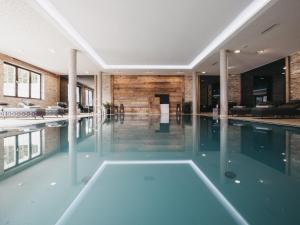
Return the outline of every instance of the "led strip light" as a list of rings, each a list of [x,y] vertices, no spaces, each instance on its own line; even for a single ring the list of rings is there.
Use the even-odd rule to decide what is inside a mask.
[[[120,70],[125,69],[151,69],[174,70],[188,70],[192,69],[196,66],[212,53],[219,47],[229,38],[241,28],[252,18],[265,8],[268,4],[272,2],[276,2],[278,0],[253,0],[232,22],[210,43],[190,64],[186,65],[110,65],[105,63],[105,62],[91,46],[73,27],[59,12],[53,5],[50,0],[35,0],[39,5],[42,8],[72,37],[103,69],[116,69]]]
[[[106,167],[109,165],[178,165],[182,164],[189,165],[215,197],[237,223],[241,225],[247,225],[249,224],[243,217],[235,208],[218,189],[192,160],[153,160],[149,161],[145,160],[143,161],[104,161],[86,185],[80,192],[56,223],[56,225],[64,225],[67,219],[71,217],[75,209],[78,207],[89,191],[93,186]]]

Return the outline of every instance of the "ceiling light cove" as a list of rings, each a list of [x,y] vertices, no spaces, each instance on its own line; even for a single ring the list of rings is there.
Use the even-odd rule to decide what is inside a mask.
[[[263,9],[272,3],[278,0],[253,0],[225,29],[209,44],[196,56],[192,62],[186,65],[125,65],[117,65],[107,64],[103,59],[90,44],[87,40],[82,37],[82,36],[67,20],[55,7],[50,0],[35,0],[42,9],[46,11],[48,15],[54,19],[72,39],[98,63],[103,69],[112,70],[189,70],[193,69],[207,57],[221,48],[223,43],[229,38],[233,36],[240,29]]]

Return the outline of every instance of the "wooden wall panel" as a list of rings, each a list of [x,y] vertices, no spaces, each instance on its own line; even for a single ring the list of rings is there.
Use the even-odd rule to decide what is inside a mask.
[[[159,113],[159,103],[157,98],[155,98],[155,94],[169,94],[170,102],[170,113],[176,113],[176,105],[178,104],[182,105],[183,100],[184,96],[184,76],[160,76],[154,75],[150,76],[140,75],[114,75],[112,80],[113,94],[113,103],[116,105],[124,104],[125,112],[130,113]]]

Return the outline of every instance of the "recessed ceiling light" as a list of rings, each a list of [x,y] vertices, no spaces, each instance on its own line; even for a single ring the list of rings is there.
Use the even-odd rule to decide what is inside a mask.
[[[258,49],[257,54],[261,55],[259,54],[264,54],[265,52],[265,50],[259,50]]]
[[[56,184],[56,182],[51,182],[50,184],[51,186],[55,186]]]
[[[285,70],[287,69],[286,66],[282,69]]]
[[[86,71],[85,74],[89,74],[89,71]]]
[[[233,53],[237,54],[241,53],[241,50],[238,49],[233,51],[235,52]]]
[[[51,48],[47,50],[49,51],[49,52],[53,54],[55,54],[57,52],[53,49]]]
[[[206,71],[202,71],[202,74],[206,74]]]

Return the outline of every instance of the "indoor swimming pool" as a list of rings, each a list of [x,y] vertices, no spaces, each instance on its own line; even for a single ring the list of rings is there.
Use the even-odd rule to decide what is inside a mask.
[[[300,128],[230,120],[215,120],[209,117],[185,116],[172,116],[168,117],[137,115],[125,115],[106,118],[88,117],[76,120],[53,122],[10,130],[2,130],[0,134],[0,225],[100,225],[143,225],[256,224],[260,225],[273,224],[300,224],[299,210],[300,206]]]

